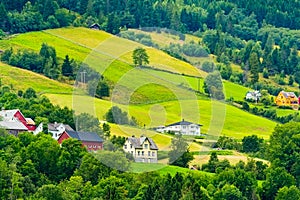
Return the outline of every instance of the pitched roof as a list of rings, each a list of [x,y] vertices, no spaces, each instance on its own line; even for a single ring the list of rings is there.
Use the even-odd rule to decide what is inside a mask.
[[[289,92],[281,91],[281,92],[285,98],[287,98],[292,97],[292,98],[296,97],[295,93],[293,92]]]
[[[167,125],[167,127],[171,126],[182,125],[187,125],[196,124],[188,121],[186,121],[183,119],[182,121]],[[197,124],[195,125],[202,126],[201,124]]]
[[[3,118],[3,120],[11,120],[13,119],[15,114],[20,110],[18,109],[15,109],[11,110],[1,110],[0,112],[0,116],[4,117]]]
[[[94,142],[103,142],[103,140],[98,134],[90,132],[81,132],[66,130],[66,133],[72,138],[77,139],[81,141]]]
[[[58,123],[49,123],[48,126],[48,130],[53,131],[58,131],[57,127],[58,128],[61,124],[62,125],[65,127],[65,130],[74,131],[72,127],[71,128],[68,124]]]
[[[143,136],[139,138],[135,137],[129,137],[127,138],[131,144],[132,144],[134,148],[142,149],[143,148],[142,146],[146,139],[147,140],[148,140],[150,144],[150,149],[154,150],[158,150],[158,148],[154,141],[151,138]]]
[[[28,128],[22,123],[18,121],[0,121],[0,127],[1,127],[8,130],[19,130],[28,131]]]
[[[30,125],[35,125],[35,123],[33,119],[29,118],[25,118],[27,124]]]

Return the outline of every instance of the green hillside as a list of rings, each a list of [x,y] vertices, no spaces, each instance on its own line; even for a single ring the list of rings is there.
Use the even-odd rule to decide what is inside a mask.
[[[203,124],[202,131],[204,133],[210,133],[214,135],[218,135],[220,134],[241,139],[245,136],[255,134],[267,139],[276,125],[276,123],[267,119],[245,112],[235,107],[215,102],[213,103],[208,100],[199,100],[197,101],[200,113],[193,112],[193,110],[189,110],[188,106],[185,107],[183,104],[189,105],[194,103],[194,101],[184,100],[180,102],[176,101],[163,102],[158,105],[157,104],[137,105],[131,105],[127,106],[119,104],[116,104],[124,110],[128,110],[128,113],[136,118],[140,122],[148,127],[153,127],[172,123],[181,120],[180,108],[183,107],[187,110],[182,111],[185,119],[193,121],[197,117],[198,113],[200,117],[199,123]],[[91,114],[96,114],[99,119],[104,119],[104,115],[112,105],[112,103],[108,101],[98,99],[94,100],[90,97],[76,97],[75,102],[80,102],[78,106],[75,105],[78,112],[84,112],[87,110],[91,111]],[[67,106],[69,107],[74,106],[74,97],[67,95],[47,94],[46,96],[54,103],[63,106]],[[133,133],[138,134],[141,130],[133,130],[123,131],[115,127],[114,130],[120,135],[129,136]],[[212,113],[217,113],[213,116],[217,118],[222,117],[222,113],[226,113],[224,124],[222,122],[214,121],[212,123]],[[210,132],[213,130],[222,131],[220,132]]]
[[[103,116],[112,105],[117,105],[134,117],[142,124],[151,127],[172,123],[183,118],[192,121],[203,124],[203,133],[207,133],[215,135],[223,134],[240,138],[246,135],[257,134],[265,138],[269,136],[276,124],[269,120],[255,116],[236,108],[222,103],[212,102],[205,96],[196,96],[190,89],[202,91],[203,79],[179,75],[181,74],[199,76],[203,73],[191,65],[173,58],[166,54],[158,50],[151,48],[146,48],[150,58],[150,65],[155,69],[141,68],[133,68],[131,64],[131,51],[140,44],[113,36],[102,31],[97,31],[84,28],[62,28],[38,32],[34,32],[18,35],[9,40],[0,40],[0,48],[6,49],[12,46],[16,48],[27,48],[38,51],[42,43],[46,42],[56,48],[57,54],[61,59],[67,54],[72,58],[85,62],[104,75],[106,79],[113,83],[114,87],[112,91],[112,102],[89,97],[71,96],[72,87],[44,78],[41,84],[34,80],[34,83],[22,84],[24,88],[31,84],[39,92],[44,92],[56,104],[73,108],[78,112],[95,112],[99,119],[103,119]],[[224,81],[226,98],[233,97],[234,99],[241,100],[248,89],[229,82]],[[53,85],[47,92],[46,89],[49,85]],[[47,80],[57,83],[58,85],[53,84],[45,80]],[[67,93],[68,95],[55,94],[57,93]],[[199,109],[199,113],[194,111]],[[121,134],[122,132],[115,131]],[[160,70],[167,70],[168,72]]]
[[[73,87],[69,85],[61,83],[57,81],[53,80],[41,75],[34,73],[30,71],[10,66],[0,62],[0,77],[3,85],[13,85],[13,89],[16,90],[24,90],[30,87],[37,91],[38,93],[65,94],[72,94],[73,90]]]

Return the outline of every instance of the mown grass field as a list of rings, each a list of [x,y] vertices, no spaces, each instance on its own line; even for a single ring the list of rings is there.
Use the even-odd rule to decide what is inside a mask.
[[[37,92],[43,94],[45,93],[50,94],[48,93],[55,94],[72,94],[73,90],[72,86],[58,82],[41,75],[39,75],[30,71],[10,66],[1,62],[0,63],[0,78],[2,82],[3,85],[8,85],[9,87],[12,83],[14,91],[15,90],[25,90],[30,87],[37,91]]]
[[[202,171],[187,169],[189,168],[183,168],[175,166],[168,165],[157,163],[132,163],[131,166],[131,171],[137,173],[146,172],[157,171],[159,174],[164,175],[169,174],[172,176],[173,176],[177,173],[193,173],[194,175],[198,175],[215,176],[213,175],[215,174]]]
[[[160,125],[164,125],[179,121],[184,117],[184,119],[198,123],[203,124],[202,131],[204,133],[209,133],[213,135],[220,135],[220,134],[240,139],[245,136],[255,134],[266,139],[268,139],[273,130],[276,125],[276,123],[267,119],[245,112],[233,106],[222,103],[212,102],[209,100],[191,100],[173,101],[144,105],[129,105],[113,104],[109,101],[94,99],[90,97],[75,97],[74,103],[71,95],[45,94],[53,102],[62,106],[66,106],[70,107],[75,106],[76,111],[81,112],[89,111],[96,115],[99,119],[103,119],[104,115],[112,105],[117,105],[123,110],[128,112],[130,116],[134,116],[139,121],[141,125],[145,124],[146,128],[155,127]],[[122,132],[116,130],[116,134],[121,134]],[[225,118],[221,118],[224,114]],[[200,120],[194,120],[198,118]]]

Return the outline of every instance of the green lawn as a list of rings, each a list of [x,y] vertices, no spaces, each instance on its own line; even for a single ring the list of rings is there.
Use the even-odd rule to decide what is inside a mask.
[[[277,116],[285,116],[291,114],[299,113],[300,112],[295,110],[289,109],[281,109],[277,108],[276,110]]]
[[[130,116],[134,116],[142,125],[145,124],[146,128],[169,124],[180,120],[183,118],[187,120],[202,124],[202,132],[217,136],[221,134],[241,139],[245,136],[255,134],[266,139],[269,137],[277,123],[270,120],[249,113],[230,105],[208,100],[190,100],[172,101],[143,105],[125,105],[112,103],[108,101],[98,99],[94,99],[90,97],[75,96],[74,102],[71,95],[67,95],[47,94],[51,101],[62,106],[75,107],[75,111],[82,112],[90,111],[101,119],[112,105],[116,105],[122,108],[122,110],[127,111]]]
[[[169,174],[172,176],[173,176],[177,173],[192,173],[195,175],[200,175],[215,176],[213,175],[215,174],[206,172],[195,170],[191,170],[191,169],[174,166],[157,163],[132,163],[131,166],[131,171],[137,173],[145,172],[156,171],[160,173],[158,174],[164,175]]]
[[[44,76],[34,73],[30,71],[10,66],[1,62],[0,63],[0,77],[3,85],[8,85],[12,84],[13,85],[13,89],[18,90],[25,90],[30,87],[37,91],[38,93],[57,94],[72,94],[73,90],[73,87],[69,85],[55,81]]]

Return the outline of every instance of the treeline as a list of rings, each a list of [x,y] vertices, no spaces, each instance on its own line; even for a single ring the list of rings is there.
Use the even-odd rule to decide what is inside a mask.
[[[256,39],[257,35],[257,30],[267,24],[273,25],[275,27],[283,27],[293,29],[299,29],[299,2],[293,0],[287,4],[283,1],[277,1],[273,0],[268,2],[261,1],[211,1],[207,0],[199,2],[188,0],[180,2],[176,2],[169,0],[164,1],[150,0],[145,1],[141,0],[136,1],[132,0],[124,1],[112,0],[108,1],[100,0],[48,0],[44,1],[38,0],[11,0],[13,1],[5,0],[1,2],[0,11],[1,30],[13,32],[21,32],[41,29],[46,28],[52,28],[70,25],[89,25],[95,22],[100,24],[102,28],[112,33],[118,33],[120,27],[134,28],[143,27],[163,27],[183,32],[189,32],[202,31],[208,29],[215,29],[221,25],[223,31],[242,39]]]
[[[130,165],[124,154],[117,150],[113,152],[109,151],[100,151],[96,153],[88,153],[78,140],[70,139],[64,141],[61,146],[48,135],[42,133],[35,136],[30,133],[22,133],[17,137],[8,134],[0,128],[0,167],[1,176],[0,199],[44,199],[48,200],[57,199],[61,200],[68,199],[141,199],[145,200],[166,199],[209,199],[219,200],[226,199],[235,199],[239,200],[252,199],[273,200],[300,199],[299,180],[299,162],[295,157],[299,156],[298,137],[299,123],[291,123],[276,127],[265,150],[271,162],[271,167],[260,161],[249,160],[246,164],[241,161],[231,166],[227,160],[220,161],[216,153],[212,153],[209,162],[202,166],[202,170],[213,172],[210,174],[194,171],[172,175],[168,174],[163,175],[158,172],[132,173],[128,172]],[[256,150],[257,145],[261,144],[261,139],[250,136],[243,140],[243,150]],[[262,180],[262,184],[258,184],[258,180]]]

